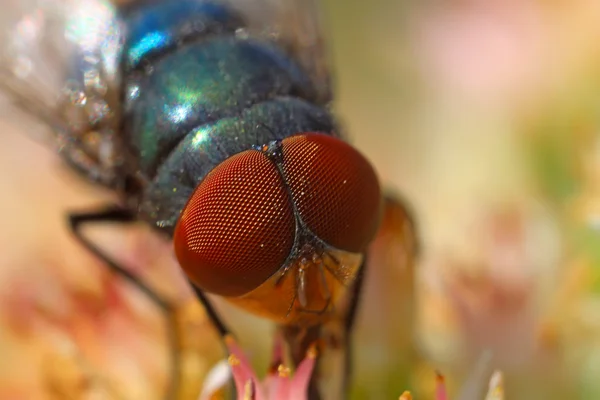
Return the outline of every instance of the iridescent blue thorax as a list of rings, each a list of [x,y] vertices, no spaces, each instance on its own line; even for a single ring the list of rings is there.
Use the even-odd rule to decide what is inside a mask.
[[[210,34],[223,34],[234,33],[236,29],[243,25],[242,20],[222,5],[194,0],[181,0],[176,2],[172,1],[166,1],[156,2],[130,12],[124,18],[124,22],[127,28],[127,36],[125,44],[124,63],[125,69],[129,71],[138,67],[145,61],[149,60],[175,48],[180,43]]]
[[[254,146],[302,132],[333,133],[334,123],[330,113],[315,101],[316,95],[309,79],[294,61],[270,42],[245,38],[238,33],[245,28],[242,19],[222,6],[195,0],[164,1],[129,11],[123,18],[126,35],[122,61],[124,106],[122,126],[125,143],[135,164],[129,168],[137,170],[143,189],[140,201],[140,216],[171,234],[182,209],[196,186],[210,170],[230,156]]]

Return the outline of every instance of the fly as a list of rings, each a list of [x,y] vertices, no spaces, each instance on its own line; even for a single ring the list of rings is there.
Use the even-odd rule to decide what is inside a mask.
[[[62,158],[86,178],[118,192],[121,203],[90,212],[69,214],[69,224],[76,238],[116,273],[134,284],[172,318],[172,306],[153,290],[105,254],[81,233],[82,226],[105,222],[129,223],[142,220],[173,241],[175,256],[222,338],[231,333],[205,295],[213,293],[248,311],[276,322],[286,339],[295,363],[299,363],[313,341],[321,338],[323,325],[335,322],[341,326],[343,347],[348,348],[367,258],[366,252],[378,229],[383,209],[383,194],[372,164],[346,141],[329,108],[332,95],[317,4],[312,0],[273,0],[229,1],[179,0],[134,1],[118,7],[104,0],[29,1],[22,4],[21,16],[8,33],[4,69],[0,68],[0,86],[13,102],[51,127]],[[174,383],[165,396],[172,399],[178,391]],[[311,398],[319,398],[318,390],[311,388]],[[345,375],[351,375],[348,360]]]

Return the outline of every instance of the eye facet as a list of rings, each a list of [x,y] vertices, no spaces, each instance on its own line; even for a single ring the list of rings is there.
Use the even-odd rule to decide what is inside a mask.
[[[280,268],[290,254],[295,234],[295,220],[292,206],[282,178],[274,164],[261,151],[249,150],[231,157],[213,169],[198,186],[183,211],[174,234],[175,252],[180,264],[192,281],[200,288],[209,292],[225,296],[239,296],[256,288]]]
[[[294,202],[303,221],[314,234],[331,246],[351,252],[363,252],[375,234],[379,223],[381,211],[381,191],[375,171],[366,158],[348,144],[334,137],[315,133],[308,133],[287,138],[282,141],[283,153],[283,168]]]

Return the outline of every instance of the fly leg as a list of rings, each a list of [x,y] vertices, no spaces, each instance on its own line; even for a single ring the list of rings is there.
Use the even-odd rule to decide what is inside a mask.
[[[165,397],[167,399],[175,399],[178,386],[180,361],[178,352],[179,344],[175,314],[175,309],[164,299],[153,290],[131,273],[105,254],[102,250],[83,235],[81,228],[85,225],[104,223],[132,223],[136,221],[134,214],[129,210],[116,207],[109,207],[101,210],[84,213],[69,213],[68,217],[70,228],[74,235],[85,248],[101,260],[114,272],[132,284],[151,300],[161,311],[165,317],[167,325],[167,331],[172,362],[172,368],[171,372],[172,378]]]
[[[188,279],[189,284],[192,287],[197,298],[201,303],[205,309],[206,314],[221,338],[225,338],[226,336],[230,335],[230,330],[221,319],[209,300],[202,290],[198,288]]]
[[[136,222],[136,217],[132,211],[114,206],[110,206],[96,211],[80,213],[68,213],[68,219],[70,228],[73,234],[85,248],[104,262],[111,270],[133,285],[150,299],[161,311],[165,317],[172,363],[171,382],[166,392],[165,399],[170,400],[176,398],[179,385],[180,372],[179,341],[175,309],[172,305],[139,279],[108,256],[97,246],[84,236],[81,229],[84,225],[107,223],[120,223],[124,224]],[[229,332],[204,294],[192,285],[197,296],[204,307],[208,316],[222,338]]]

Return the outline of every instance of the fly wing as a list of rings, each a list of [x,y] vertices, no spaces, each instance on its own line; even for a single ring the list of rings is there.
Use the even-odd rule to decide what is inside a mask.
[[[116,4],[136,3],[141,0],[121,0],[113,2],[106,0],[9,0],[0,14],[0,111],[9,109],[2,105],[3,97],[35,119],[42,122],[53,135],[38,135],[50,145],[56,146],[65,159],[89,178],[112,187],[120,187],[118,168],[122,165],[124,153],[117,132],[119,117],[119,51],[123,36],[116,15]],[[306,70],[314,84],[318,103],[325,105],[332,99],[331,88],[323,37],[322,16],[317,0],[219,0],[241,13],[247,22],[247,34],[274,41]]]
[[[56,147],[67,161],[90,178],[110,186],[116,186],[116,170],[119,164],[117,137],[114,133],[119,109],[118,98],[118,45],[121,34],[115,18],[115,8],[106,0],[14,0],[5,2],[0,18],[0,109],[8,116],[13,105],[26,113],[25,120],[42,122],[44,133],[26,128],[50,145]]]
[[[318,0],[222,0],[227,4],[241,12],[247,20],[249,34],[265,37],[275,42],[302,66],[310,75],[318,95],[318,101],[322,104],[327,104],[332,100],[331,79],[328,63],[328,55],[325,45],[325,32],[323,22],[323,11]]]

